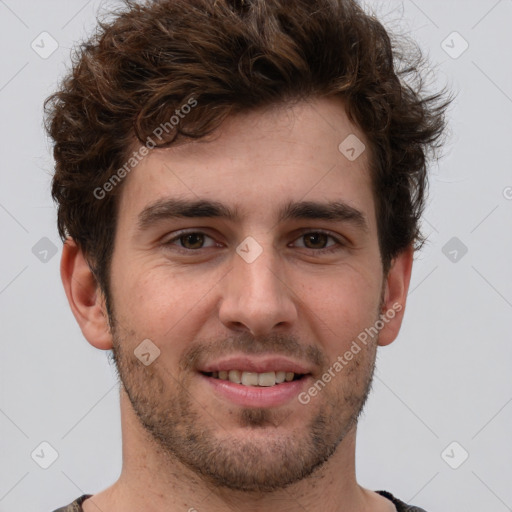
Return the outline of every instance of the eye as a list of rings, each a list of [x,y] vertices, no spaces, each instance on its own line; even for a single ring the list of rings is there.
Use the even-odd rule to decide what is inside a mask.
[[[322,231],[310,231],[302,234],[297,240],[304,240],[305,244],[304,243],[305,248],[315,250],[315,252],[327,253],[332,252],[338,250],[345,245],[336,237],[326,232]],[[329,239],[333,240],[335,244],[326,245]]]
[[[178,249],[183,249],[187,251],[192,251],[201,249],[205,248],[205,239],[210,239],[214,243],[208,246],[211,247],[215,246],[214,240],[203,232],[194,231],[192,232],[180,232],[175,236],[164,243],[165,246],[172,246],[177,245]],[[175,244],[176,241],[179,244]]]
[[[183,253],[197,251],[210,247],[220,246],[214,239],[203,232],[197,231],[189,231],[187,232],[181,231],[164,243],[164,246],[173,248]],[[345,246],[342,241],[328,232],[320,231],[310,231],[302,233],[296,241],[303,240],[304,244],[300,247],[314,251],[316,253],[330,253],[338,250]],[[211,241],[209,245],[205,245],[206,239]],[[328,245],[329,239],[334,242]]]

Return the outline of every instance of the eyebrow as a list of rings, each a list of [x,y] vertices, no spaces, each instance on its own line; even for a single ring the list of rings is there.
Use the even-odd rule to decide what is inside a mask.
[[[142,231],[161,221],[179,218],[218,218],[236,222],[242,218],[238,208],[234,208],[217,201],[207,200],[188,200],[173,198],[157,200],[143,209],[138,216],[138,229]],[[278,224],[288,220],[323,220],[343,222],[349,223],[364,231],[368,231],[368,223],[364,214],[359,210],[341,201],[320,202],[316,201],[305,201],[297,202],[289,201],[278,211]]]

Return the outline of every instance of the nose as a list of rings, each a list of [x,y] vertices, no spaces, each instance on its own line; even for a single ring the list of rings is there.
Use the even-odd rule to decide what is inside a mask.
[[[247,330],[251,332],[253,336],[264,336],[278,329],[286,330],[292,327],[297,318],[297,310],[293,290],[285,281],[285,277],[276,254],[269,248],[265,248],[259,256],[252,262],[247,261],[236,252],[233,259],[233,268],[223,281],[222,300],[219,312],[220,321],[229,329],[237,331]]]

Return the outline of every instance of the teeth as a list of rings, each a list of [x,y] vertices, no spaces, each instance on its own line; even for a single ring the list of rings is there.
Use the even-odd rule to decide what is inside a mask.
[[[231,382],[240,384],[241,382],[241,372],[237,370],[230,370],[228,375],[229,379]]]
[[[260,373],[258,376],[258,385],[260,386],[264,386],[266,387],[275,385],[276,375],[275,377],[275,372],[267,372],[265,373]]]
[[[233,370],[228,371],[222,370],[224,371],[212,372],[211,376],[223,380],[228,380],[234,383],[241,384],[247,386],[255,386],[270,387],[282,383],[286,381],[289,382],[293,380],[296,375],[292,372],[286,372],[282,371],[261,373]]]
[[[257,373],[249,372],[247,372],[243,371],[241,377],[241,383],[246,386],[257,386],[259,381]]]

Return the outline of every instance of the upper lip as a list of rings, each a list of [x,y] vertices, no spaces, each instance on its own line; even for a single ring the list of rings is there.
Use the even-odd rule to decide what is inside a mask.
[[[308,374],[312,371],[305,365],[291,359],[281,356],[263,356],[259,357],[241,356],[231,356],[202,365],[198,370],[206,373],[218,371],[223,371],[236,370],[259,373],[274,372],[280,371],[291,372],[298,374]]]

